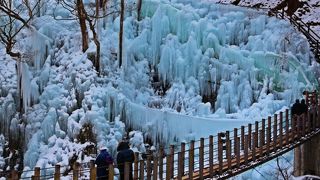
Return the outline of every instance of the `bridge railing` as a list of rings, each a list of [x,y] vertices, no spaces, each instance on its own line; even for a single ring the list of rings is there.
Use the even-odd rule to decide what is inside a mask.
[[[269,117],[260,121],[256,121],[252,124],[250,123],[246,126],[242,126],[239,128],[235,128],[231,131],[221,132],[214,136],[212,135],[206,138],[200,138],[200,140],[183,143],[179,145],[172,145],[166,149],[161,148],[158,152],[146,155],[143,159],[141,154],[135,152],[135,160],[133,164],[125,163],[124,175],[128,178],[131,173],[134,179],[199,179],[217,177],[225,177],[242,171],[259,160],[264,161],[269,158],[274,154],[285,149],[289,149],[301,141],[315,134],[313,132],[319,132],[320,122],[320,106],[317,100],[316,92],[305,92],[305,97],[307,102],[310,107],[308,113],[301,115],[291,115],[289,109]],[[63,167],[57,164],[55,167],[42,169],[36,167],[30,177],[25,177],[20,179],[33,179],[37,180],[44,179],[53,179],[58,180],[64,176],[68,176],[75,180],[78,179],[96,179],[96,167],[93,160],[88,163],[74,163],[71,170],[65,171],[71,167]],[[117,171],[114,171],[114,164],[108,167],[104,167],[108,173],[109,179],[112,180],[115,175],[119,175]],[[10,179],[19,179],[19,176],[22,172],[13,171],[6,177]],[[130,172],[130,164],[132,167],[132,172]]]

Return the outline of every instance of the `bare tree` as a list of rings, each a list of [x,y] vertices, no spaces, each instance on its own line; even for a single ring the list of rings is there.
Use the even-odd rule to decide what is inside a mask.
[[[119,56],[118,54],[119,58],[118,56],[119,62],[119,67],[121,67],[122,63],[123,51],[122,53],[123,49],[123,29],[124,13],[124,0],[121,0],[121,4],[120,7],[121,5],[120,16],[120,24],[119,39]]]
[[[34,17],[37,12],[39,8],[36,8],[39,6],[40,0],[38,0],[34,6],[32,7],[29,2],[28,0],[24,0],[22,1],[23,3],[17,7],[13,7],[13,1],[11,0],[0,0],[0,12],[2,12],[0,15],[0,42],[5,46],[7,54],[16,59],[21,57],[21,53],[17,51],[13,51],[15,45],[17,41],[16,40],[17,35],[20,33],[23,28],[31,28],[28,24]],[[28,11],[28,17],[25,19],[21,17],[19,13],[20,13],[22,8],[26,8]]]
[[[5,46],[6,52],[9,55],[14,59],[17,60],[17,77],[18,103],[17,109],[21,114],[25,107],[23,107],[23,101],[22,86],[21,71],[20,67],[22,55],[24,53],[17,51],[19,50],[14,49],[17,42],[17,37],[21,31],[25,28],[32,30],[32,27],[28,24],[34,17],[39,12],[37,12],[40,8],[41,10],[40,3],[41,0],[37,0],[33,6],[32,6],[28,0],[22,0],[22,4],[17,7],[13,6],[13,0],[0,0],[0,42]],[[28,16],[23,18],[20,13],[24,10],[22,9],[26,9]]]
[[[107,0],[96,0],[94,7],[94,8],[89,7],[85,7],[83,0],[76,0],[75,2],[71,2],[67,0],[59,0],[58,3],[59,3],[73,15],[74,15],[74,18],[69,18],[72,20],[76,19],[80,21],[79,22],[81,32],[82,40],[82,51],[84,52],[88,49],[89,45],[89,39],[87,27],[87,23],[88,23],[90,31],[92,32],[93,36],[93,42],[95,43],[96,47],[96,53],[95,57],[93,61],[93,64],[95,68],[99,73],[100,74],[101,73],[100,60],[101,48],[100,41],[98,35],[98,31],[97,27],[98,21],[101,17],[102,18],[106,17],[114,13],[117,13],[117,11],[111,11],[108,13],[106,12]],[[101,7],[103,11],[103,15],[99,14]]]

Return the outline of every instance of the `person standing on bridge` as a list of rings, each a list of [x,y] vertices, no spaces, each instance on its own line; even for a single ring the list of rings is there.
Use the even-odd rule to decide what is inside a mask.
[[[297,115],[301,115],[300,111],[301,113],[301,105],[298,98],[297,100],[296,98],[296,101],[293,105],[291,109],[291,112],[292,116]]]
[[[113,164],[113,159],[109,153],[108,154],[107,149],[105,146],[101,146],[103,147],[100,147],[100,152],[96,159],[95,163],[97,166],[97,171],[96,169],[97,176],[97,180],[103,180],[108,179],[109,171],[108,173],[109,165]]]
[[[299,115],[303,114],[307,114],[308,110],[308,107],[306,103],[305,104],[305,99],[302,99],[301,101],[300,110],[300,114]]]
[[[133,163],[135,158],[134,153],[131,149],[130,150],[129,144],[127,141],[123,141],[121,142],[120,142],[117,148],[118,153],[117,156],[117,166],[120,172],[120,180],[124,180],[124,175],[125,163],[128,162],[129,162],[129,180],[132,180],[133,178],[132,171],[132,163]]]

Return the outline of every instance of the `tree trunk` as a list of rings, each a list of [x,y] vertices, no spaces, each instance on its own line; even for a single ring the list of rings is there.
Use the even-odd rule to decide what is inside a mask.
[[[124,0],[121,0],[121,4],[120,17],[120,24],[119,39],[119,52],[118,54],[119,58],[118,56],[119,62],[119,67],[123,66],[122,65],[122,58],[123,54],[122,56],[123,50],[123,29],[124,13]]]
[[[137,5],[137,18],[139,22],[141,19],[141,10],[142,4],[142,0],[138,0]]]
[[[85,12],[83,1],[81,0],[77,0],[77,2],[76,6],[78,14],[80,26],[82,37],[82,51],[85,52],[88,48],[89,41],[88,38],[88,33],[86,25],[86,16],[84,10]]]

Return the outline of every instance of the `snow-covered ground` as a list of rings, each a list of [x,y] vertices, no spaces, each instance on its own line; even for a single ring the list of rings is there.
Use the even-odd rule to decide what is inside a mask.
[[[307,40],[286,21],[267,17],[264,10],[259,11],[232,6],[220,5],[205,1],[177,0],[173,2],[154,0],[143,1],[142,21],[137,21],[136,10],[128,8],[124,25],[124,65],[119,69],[116,55],[118,46],[119,18],[117,14],[108,17],[99,21],[99,34],[102,48],[101,61],[103,74],[99,77],[87,55],[96,50],[93,42],[86,53],[81,53],[81,36],[77,22],[73,20],[57,20],[52,17],[53,12],[58,19],[72,16],[68,11],[52,0],[45,3],[46,10],[41,17],[35,18],[31,23],[35,31],[25,30],[19,37],[19,47],[22,52],[31,52],[32,56],[27,56],[27,62],[17,63],[5,54],[4,47],[0,44],[0,110],[1,132],[7,138],[9,133],[14,138],[19,139],[18,132],[24,135],[24,170],[29,170],[36,166],[43,168],[53,167],[57,162],[66,167],[73,156],[80,162],[89,162],[90,154],[85,151],[91,144],[106,145],[113,156],[116,156],[116,147],[125,135],[125,126],[131,126],[149,136],[156,142],[156,137],[160,137],[163,144],[176,143],[214,134],[220,131],[263,118],[289,106],[297,98],[301,98],[303,90],[312,89],[318,86],[317,77],[313,72],[318,67],[314,62]],[[16,74],[15,65],[22,70],[23,102],[27,108],[21,118],[16,111]],[[88,123],[93,125],[94,137],[91,142],[81,142],[79,135],[82,131],[82,127]],[[144,151],[141,132],[132,132],[131,141],[136,151]],[[127,7],[133,7],[134,1],[127,1]],[[107,22],[106,28],[102,28],[103,21]],[[28,177],[31,173],[24,173],[23,177]]]

